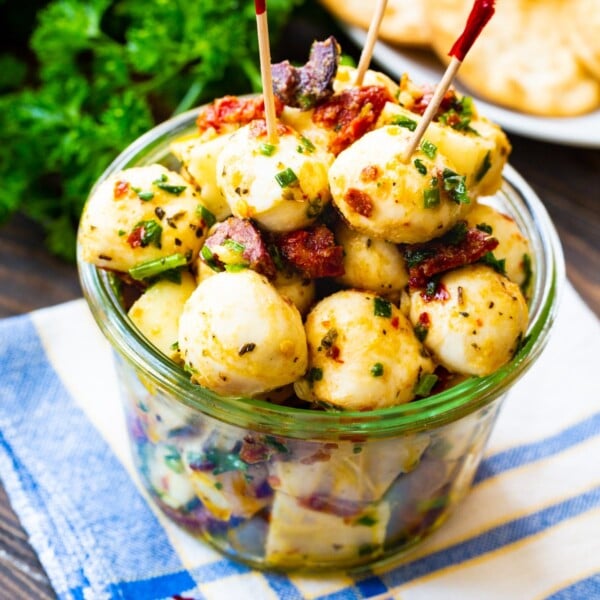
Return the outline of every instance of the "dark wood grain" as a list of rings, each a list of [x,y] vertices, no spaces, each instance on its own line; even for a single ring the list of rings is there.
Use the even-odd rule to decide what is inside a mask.
[[[575,148],[531,140],[511,135],[513,145],[512,164],[529,182],[544,202],[557,227],[565,251],[568,277],[596,314],[600,316],[600,150]],[[15,315],[75,298],[81,295],[75,267],[49,256],[41,243],[42,235],[39,228],[22,216],[16,216],[6,225],[0,228],[0,317]],[[39,599],[43,600],[55,597],[44,571],[27,541],[27,537],[12,509],[0,484],[0,600]],[[296,24],[296,43],[305,44],[304,39],[322,36],[322,31],[329,23],[320,22],[318,28],[299,20]]]

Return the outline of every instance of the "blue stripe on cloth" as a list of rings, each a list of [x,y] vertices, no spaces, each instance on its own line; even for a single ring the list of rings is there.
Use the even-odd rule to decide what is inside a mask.
[[[467,540],[421,558],[404,564],[381,576],[382,580],[391,588],[454,565],[462,563],[484,554],[488,553],[536,534],[600,505],[600,486],[589,491],[534,513],[499,526]]]
[[[266,572],[264,575],[269,585],[277,595],[278,599],[283,600],[302,600],[303,596],[299,591],[295,585],[291,582],[287,576],[279,574]]]
[[[572,584],[558,591],[547,597],[547,600],[590,600],[600,598],[600,573],[596,573],[590,577]]]
[[[506,471],[556,454],[568,448],[600,434],[600,412],[552,436],[539,441],[509,449],[486,458],[481,464],[477,472],[474,482],[478,483]]]
[[[0,429],[2,433],[0,453],[4,481],[14,506],[26,528],[32,532],[32,542],[60,598],[79,598],[83,589],[85,597],[109,597],[110,585],[136,581],[142,572],[144,580],[160,576],[161,590],[166,590],[172,574],[172,593],[195,587],[195,582],[184,569],[159,522],[108,445],[72,399],[48,361],[34,326],[28,315],[0,321]],[[117,598],[127,598],[126,588],[116,589]]]
[[[227,559],[223,559],[190,570],[190,572],[196,582],[201,583],[206,583],[225,578],[234,575],[244,574],[250,572],[251,568],[245,565]]]

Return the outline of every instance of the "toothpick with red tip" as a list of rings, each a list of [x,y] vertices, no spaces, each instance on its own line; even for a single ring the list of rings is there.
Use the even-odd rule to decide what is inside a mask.
[[[266,0],[255,0],[255,9],[256,15],[261,77],[265,110],[265,116],[268,142],[272,144],[277,144],[278,140],[274,94],[273,89],[271,71],[271,62],[269,38],[266,4]]]
[[[493,15],[495,10],[494,4],[495,0],[475,0],[467,21],[465,28],[448,53],[452,58],[435,90],[434,94],[425,111],[415,131],[403,158],[404,163],[408,162],[414,152],[430,122],[432,121],[446,92],[450,86],[456,74],[466,55],[481,32]]]
[[[357,69],[356,79],[354,83],[355,86],[361,86],[366,72],[370,63],[374,47],[377,40],[381,23],[387,4],[387,0],[378,0],[371,20],[364,47],[362,51]]]

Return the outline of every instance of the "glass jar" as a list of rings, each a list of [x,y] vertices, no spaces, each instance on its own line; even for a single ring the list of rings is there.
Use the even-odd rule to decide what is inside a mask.
[[[493,198],[494,204],[514,218],[531,245],[533,276],[527,339],[511,362],[490,376],[470,378],[438,394],[395,407],[365,412],[329,412],[279,406],[265,401],[239,397],[223,397],[190,382],[188,374],[149,343],[129,319],[122,306],[112,275],[78,259],[82,289],[95,319],[114,350],[121,393],[136,467],[145,485],[160,508],[175,521],[232,558],[261,569],[290,570],[359,569],[385,565],[440,525],[468,492],[500,408],[508,391],[537,359],[545,345],[557,311],[560,288],[564,279],[564,263],[558,237],[544,206],[520,175],[507,165],[501,190]],[[193,131],[197,111],[190,111],[160,125],[137,140],[110,165],[98,183],[121,169],[159,162],[174,167],[168,148],[172,141]]]

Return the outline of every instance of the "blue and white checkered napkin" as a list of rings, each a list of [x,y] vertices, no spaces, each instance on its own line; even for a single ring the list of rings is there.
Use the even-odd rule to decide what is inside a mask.
[[[119,403],[110,349],[100,334],[82,299],[0,322],[0,477],[60,599],[125,598],[135,600],[171,598],[202,599],[342,600],[363,598],[492,600],[600,598],[600,323],[568,285],[555,330],[545,354],[512,392],[504,406],[470,496],[444,526],[393,569],[355,580],[342,573],[323,577],[289,576],[258,572],[226,559],[170,523],[152,506],[134,474]]]

